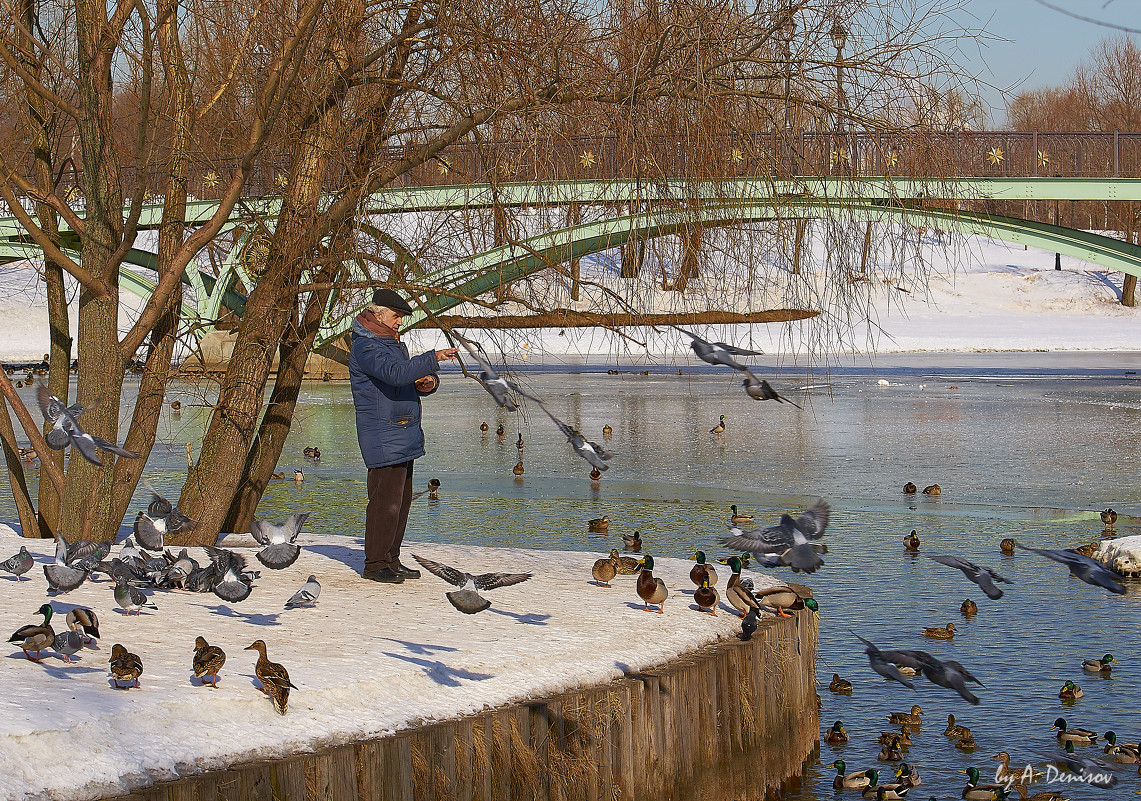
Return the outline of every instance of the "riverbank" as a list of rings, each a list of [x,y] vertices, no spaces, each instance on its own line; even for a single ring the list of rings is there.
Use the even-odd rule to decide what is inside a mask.
[[[248,600],[230,605],[211,594],[155,593],[156,608],[129,617],[118,612],[109,581],[90,582],[53,600],[56,630],[63,630],[65,612],[78,604],[98,611],[102,634],[96,650],[81,650],[74,665],[47,651],[41,664],[29,662],[15,645],[0,663],[0,680],[6,688],[0,725],[0,797],[88,799],[116,795],[182,776],[363,741],[509,704],[621,679],[735,635],[741,623],[723,608],[716,618],[695,610],[688,573],[694,563],[677,559],[655,559],[655,571],[672,590],[663,615],[643,612],[630,577],[620,577],[612,590],[591,585],[590,564],[602,554],[406,543],[405,550],[474,572],[533,572],[529,582],[487,593],[493,607],[473,617],[460,614],[443,598],[448,586],[431,575],[395,588],[360,580],[361,542],[350,538],[301,535],[302,557],[285,571],[263,571]],[[38,559],[26,582],[3,580],[6,602],[0,612],[0,631],[10,631],[38,620],[33,611],[48,598],[41,564],[51,562],[52,542],[20,539],[9,527],[0,530],[0,553],[5,557],[25,543]],[[258,638],[267,642],[269,658],[286,666],[295,685],[285,717],[276,714],[253,680],[254,652],[242,650]],[[217,690],[201,684],[191,673],[194,638],[200,635],[227,651]],[[113,690],[106,661],[115,642],[141,656],[144,666],[140,689]],[[316,607],[285,611],[283,604],[311,573],[323,584]],[[251,567],[259,567],[251,550],[241,549]],[[755,575],[759,587],[776,582],[767,576]]]

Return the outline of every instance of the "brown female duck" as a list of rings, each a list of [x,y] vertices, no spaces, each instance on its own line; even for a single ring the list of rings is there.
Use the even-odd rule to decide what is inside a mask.
[[[261,683],[263,692],[272,699],[275,710],[282,715],[286,715],[290,688],[297,689],[290,681],[287,670],[283,665],[270,661],[266,654],[266,644],[260,638],[244,650],[257,650],[259,655],[255,668],[255,675]]]
[[[203,637],[197,636],[195,642],[192,663],[192,669],[195,677],[203,680],[203,684],[206,685],[205,676],[211,676],[212,680],[209,685],[216,688],[217,684],[218,673],[226,661],[226,655],[221,648],[211,645]]]

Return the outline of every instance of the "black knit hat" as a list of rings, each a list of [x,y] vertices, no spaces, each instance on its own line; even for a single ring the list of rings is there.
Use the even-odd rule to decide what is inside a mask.
[[[374,293],[372,301],[374,305],[385,307],[404,314],[412,314],[414,310],[405,299],[396,292],[387,288],[379,288]]]

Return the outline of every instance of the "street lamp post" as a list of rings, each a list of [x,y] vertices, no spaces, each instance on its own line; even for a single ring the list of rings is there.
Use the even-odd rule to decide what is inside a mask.
[[[852,158],[851,150],[847,148],[847,138],[845,134],[844,113],[847,105],[843,87],[842,52],[846,44],[848,32],[840,20],[836,18],[829,33],[836,51],[836,62],[837,100],[836,115],[837,145],[834,157],[837,167],[841,169],[844,161]]]
[[[786,15],[783,23],[777,31],[781,41],[784,70],[784,117],[782,139],[782,146],[787,155],[787,161],[790,175],[796,175],[797,169],[795,149],[792,144],[792,127],[790,106],[792,65],[791,46],[796,30],[796,22],[791,9],[786,9]]]

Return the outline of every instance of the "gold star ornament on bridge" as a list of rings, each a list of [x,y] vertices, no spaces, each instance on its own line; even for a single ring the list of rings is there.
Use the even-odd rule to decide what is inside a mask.
[[[220,181],[220,179],[217,173],[211,170],[204,176],[203,181],[204,185],[208,188],[212,188],[218,185]]]
[[[1040,167],[1044,167],[1048,165],[1050,160],[1049,156],[1046,152],[1039,150],[1037,154],[1038,166]]]
[[[850,157],[846,148],[837,148],[831,152],[831,160],[833,164],[841,165],[848,162]]]
[[[1004,154],[1001,148],[997,147],[992,147],[992,149],[987,153],[986,158],[990,164],[996,166],[1001,164],[1004,159]]]
[[[743,155],[742,151],[738,148],[733,148],[730,153],[730,157],[731,161],[735,163],[739,163],[743,161]]]
[[[582,152],[579,162],[584,169],[590,169],[596,162],[595,156],[593,152],[589,150]]]

